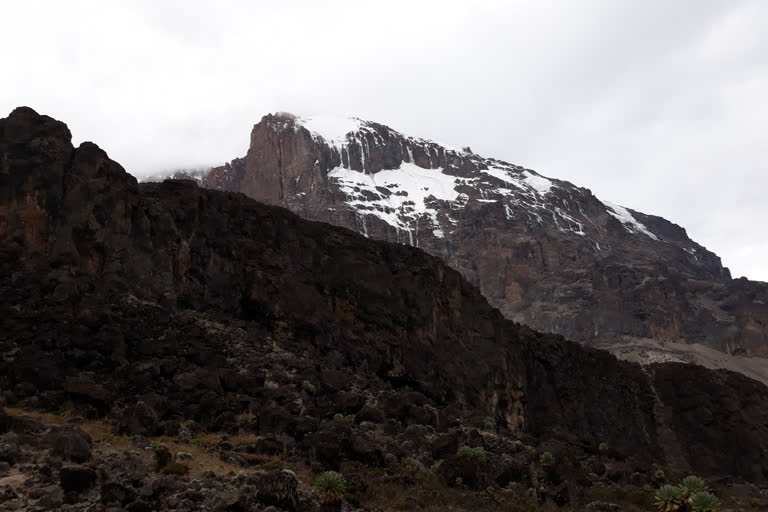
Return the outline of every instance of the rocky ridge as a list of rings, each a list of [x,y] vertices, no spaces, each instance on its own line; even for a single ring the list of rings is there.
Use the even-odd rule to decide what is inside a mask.
[[[691,470],[731,486],[744,481],[762,485],[768,476],[765,455],[768,446],[768,388],[739,374],[676,364],[641,367],[504,319],[475,288],[439,259],[413,247],[370,240],[342,228],[306,221],[282,208],[264,205],[240,195],[199,188],[192,180],[139,184],[92,142],[74,148],[66,125],[22,107],[0,122],[0,404],[26,410],[71,411],[80,418],[106,420],[119,435],[169,438],[190,444],[193,434],[256,435],[252,445],[225,439],[209,452],[240,467],[254,487],[270,473],[263,460],[245,455],[278,455],[291,470],[310,476],[324,469],[339,469],[351,480],[350,507],[376,507],[376,500],[396,487],[404,496],[401,509],[444,510],[434,497],[448,494],[465,510],[509,510],[513,499],[531,506],[582,506],[594,500],[599,487],[618,486],[647,497],[641,486],[654,484],[655,469],[663,468],[671,475]],[[43,485],[54,485],[61,474],[53,447],[35,436],[21,454],[13,451],[16,420],[0,415],[0,461]],[[124,486],[122,506],[130,510],[196,510],[178,497],[183,487],[163,488],[154,472]],[[106,475],[87,488],[64,496],[65,510],[105,510],[112,504]],[[30,510],[42,510],[38,495],[8,493]],[[202,487],[226,493],[227,481],[194,484],[199,506]],[[551,451],[559,462],[549,469],[537,460],[544,451]],[[479,460],[457,452],[462,445],[485,450]],[[221,510],[245,510],[237,498]],[[298,510],[315,510],[319,506],[309,498]],[[599,455],[600,443],[610,446],[610,454]]]
[[[689,238],[684,229],[666,220],[597,199],[588,189],[541,175],[532,170],[475,154],[468,148],[459,149],[408,136],[377,123],[355,119],[301,118],[284,112],[265,116],[252,130],[248,154],[210,172],[201,182],[212,189],[240,192],[264,202],[284,206],[306,218],[343,226],[372,238],[419,247],[441,258],[480,288],[489,301],[508,318],[594,346],[604,347],[622,356],[638,358],[637,344],[648,360],[697,361],[706,365],[740,367],[736,358],[719,364],[674,347],[694,343],[729,355],[768,357],[768,284],[732,278],[717,256]],[[752,376],[768,382],[768,364]]]

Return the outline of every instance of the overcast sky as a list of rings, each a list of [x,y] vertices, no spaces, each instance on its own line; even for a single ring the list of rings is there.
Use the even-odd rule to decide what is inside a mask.
[[[768,0],[751,0],[454,1],[445,0],[204,2],[196,1],[3,1],[0,12],[1,46],[0,117],[22,104],[67,122],[77,143],[92,139],[135,176],[171,168],[217,164],[245,154],[252,125],[268,112],[353,115],[381,122],[408,134],[471,147],[475,152],[513,162],[591,189],[598,197],[664,217],[685,227],[693,238],[721,256],[734,275],[768,281]]]

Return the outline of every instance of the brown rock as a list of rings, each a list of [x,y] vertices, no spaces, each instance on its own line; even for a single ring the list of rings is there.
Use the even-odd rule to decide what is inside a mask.
[[[95,484],[98,476],[96,472],[90,468],[82,466],[63,466],[60,471],[60,483],[65,492],[74,492],[78,493],[90,488]]]
[[[44,444],[50,451],[52,455],[60,457],[64,459],[82,463],[88,461],[91,456],[92,439],[89,434],[78,427],[51,427],[49,432],[44,436]]]

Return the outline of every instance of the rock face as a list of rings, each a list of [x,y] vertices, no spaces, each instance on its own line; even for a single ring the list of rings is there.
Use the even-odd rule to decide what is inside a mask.
[[[88,416],[108,416],[127,431],[151,435],[177,431],[188,420],[203,429],[229,431],[246,412],[253,430],[283,435],[330,466],[348,458],[364,464],[381,464],[385,457],[372,438],[344,423],[321,421],[338,413],[383,419],[394,434],[413,424],[436,434],[485,415],[494,418],[499,428],[586,449],[603,442],[646,468],[661,461],[706,473],[740,475],[759,482],[768,477],[766,411],[768,388],[743,376],[686,366],[656,365],[654,374],[600,351],[537,332],[502,317],[473,285],[439,259],[411,246],[369,240],[345,229],[307,221],[282,208],[262,204],[240,195],[199,188],[193,181],[176,180],[140,185],[92,142],[73,149],[66,125],[21,107],[0,123],[0,386],[2,400],[48,410],[71,404]],[[715,259],[699,271],[713,279],[726,279]],[[731,439],[739,439],[740,457],[733,456]],[[307,131],[295,140],[313,141]],[[425,154],[414,152],[414,160],[424,162]],[[297,149],[286,144],[283,157]],[[355,161],[354,150],[342,158]]]
[[[372,238],[416,246],[443,259],[481,289],[487,300],[508,318],[591,345],[620,350],[621,345],[645,341],[696,343],[727,354],[768,357],[768,284],[732,278],[717,256],[690,239],[684,229],[662,218],[648,215],[597,199],[589,190],[564,181],[544,177],[531,170],[422,139],[411,138],[380,124],[354,119],[305,119],[283,113],[265,116],[253,129],[248,154],[212,171],[201,181],[209,188],[240,192],[264,202],[284,206],[306,218],[343,226]],[[686,360],[685,354],[659,349],[645,360]]]

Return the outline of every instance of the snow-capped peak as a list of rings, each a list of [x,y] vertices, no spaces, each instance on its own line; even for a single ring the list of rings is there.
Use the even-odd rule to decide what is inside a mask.
[[[448,235],[456,224],[455,216],[470,204],[493,208],[492,203],[503,207],[504,215],[510,222],[545,225],[561,232],[584,237],[594,222],[585,212],[581,201],[588,201],[588,193],[566,182],[549,178],[529,169],[472,153],[468,148],[459,148],[426,139],[409,136],[383,125],[352,116],[299,116],[278,112],[276,129],[308,130],[314,139],[330,149],[330,161],[325,170],[330,179],[346,197],[346,204],[356,211],[362,220],[367,216],[377,217],[398,230],[413,231],[426,224],[438,238]],[[623,207],[604,201],[606,212],[620,221],[627,231],[649,237],[654,240],[660,239]]]
[[[367,122],[356,117],[316,116],[309,117],[295,116],[295,121],[297,126],[303,126],[314,135],[319,136],[327,143],[331,146],[341,146],[346,140],[346,136],[357,131],[367,123]]]

